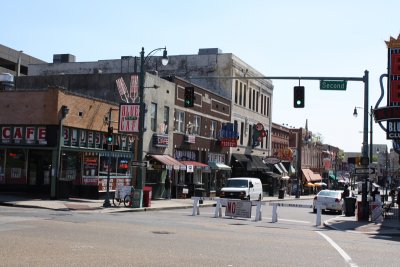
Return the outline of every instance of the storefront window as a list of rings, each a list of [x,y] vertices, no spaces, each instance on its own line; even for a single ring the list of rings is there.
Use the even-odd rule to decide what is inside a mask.
[[[115,175],[116,173],[116,158],[111,157],[111,162],[109,165],[109,157],[107,156],[100,156],[100,162],[99,175],[102,176],[107,176],[108,174],[109,168],[110,170],[110,175]]]
[[[92,176],[92,177],[97,175],[98,163],[98,156],[85,156],[84,159],[84,176]]]
[[[1,149],[0,150],[0,184],[6,183],[5,182],[5,178],[4,169],[5,165],[4,167],[5,159],[5,151]]]
[[[124,175],[129,174],[129,159],[125,158],[118,158],[117,173],[119,175]]]
[[[21,149],[7,149],[6,154],[6,163],[5,176],[7,177],[8,183],[12,184],[17,183],[21,183],[26,182],[26,170],[24,169],[25,163],[25,155],[23,150]]]
[[[60,180],[67,181],[72,181],[76,179],[77,178],[77,174],[80,173],[80,165],[81,167],[80,161],[80,157],[78,152],[64,152],[66,153],[62,153],[61,162],[61,173]]]

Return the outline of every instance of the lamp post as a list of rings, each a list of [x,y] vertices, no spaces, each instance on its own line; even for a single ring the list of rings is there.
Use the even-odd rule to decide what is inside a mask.
[[[108,158],[107,165],[107,175],[106,192],[105,199],[103,205],[105,208],[111,207],[109,190],[110,180],[111,163],[111,159],[112,143],[110,144],[107,139]],[[108,129],[112,129],[111,126],[111,124],[112,108],[109,109],[108,118]],[[107,133],[110,134],[110,132]]]
[[[168,64],[168,59],[166,47],[162,48],[158,48],[153,50],[145,57],[145,52],[143,46],[140,55],[140,65],[139,88],[139,112],[140,110],[139,119],[139,134],[138,147],[137,152],[136,159],[139,163],[143,163],[143,142],[144,130],[145,108],[144,96],[145,80],[145,64],[151,55],[160,50],[163,50],[162,63],[164,66]],[[139,164],[136,189],[143,190],[143,175],[142,164]]]
[[[373,127],[372,122],[373,110],[371,105],[370,109],[370,113],[369,111],[368,114],[370,117],[370,132],[369,149],[369,163],[372,163],[373,159]],[[354,109],[353,116],[355,117],[359,116],[358,115],[357,109],[365,109],[361,107],[355,107]]]
[[[63,105],[60,110],[60,117],[59,132],[58,136],[57,153],[56,177],[52,177],[56,179],[52,179],[50,197],[52,199],[57,199],[59,195],[58,185],[61,177],[61,151],[64,139],[64,135],[63,128],[64,120],[67,116],[69,112],[69,108],[67,106]]]
[[[363,76],[364,90],[364,108],[363,134],[363,138],[362,155],[363,159],[368,158],[368,151],[367,147],[368,137],[368,113],[369,91],[369,73],[366,69]],[[367,176],[366,174],[364,183],[362,189],[362,215],[361,215],[363,220],[368,220],[369,214],[369,209],[367,201],[367,192],[368,174]],[[362,165],[364,166],[368,166],[368,162],[364,160],[362,160]],[[372,135],[371,133],[371,137],[372,139]],[[371,122],[372,124],[372,119]],[[372,141],[371,144],[372,146]]]

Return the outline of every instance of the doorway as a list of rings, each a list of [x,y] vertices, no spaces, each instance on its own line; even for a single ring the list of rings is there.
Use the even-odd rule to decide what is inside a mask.
[[[51,161],[52,151],[40,150],[30,150],[28,156],[28,185],[29,191],[33,193],[46,194],[50,194],[50,189],[51,167]]]

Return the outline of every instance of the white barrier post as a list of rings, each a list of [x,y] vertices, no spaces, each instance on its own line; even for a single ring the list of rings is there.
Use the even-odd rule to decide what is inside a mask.
[[[257,203],[256,212],[255,221],[261,221],[262,219],[262,208],[261,201],[258,201]]]
[[[192,216],[193,216],[197,215],[195,214],[200,215],[199,202],[200,197],[199,199],[199,197],[195,197],[194,199],[193,197],[193,207]],[[197,209],[197,213],[196,211]]]
[[[221,199],[217,199],[217,202],[214,215],[214,218],[221,217],[222,217],[222,206]]]
[[[317,203],[317,213],[316,222],[316,226],[320,226],[321,224],[321,215],[322,209],[321,209],[322,207],[320,203]]]
[[[273,203],[272,216],[272,223],[276,223],[278,221],[277,210],[277,203]]]

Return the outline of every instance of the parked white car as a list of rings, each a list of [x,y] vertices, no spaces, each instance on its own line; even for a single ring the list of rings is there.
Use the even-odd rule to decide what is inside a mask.
[[[343,203],[342,192],[344,191],[334,190],[321,190],[314,198],[312,208],[313,208],[313,212],[316,213],[317,209],[317,203],[321,204],[322,206],[322,211],[326,210],[330,210],[334,211],[339,212],[341,213],[343,209]]]

